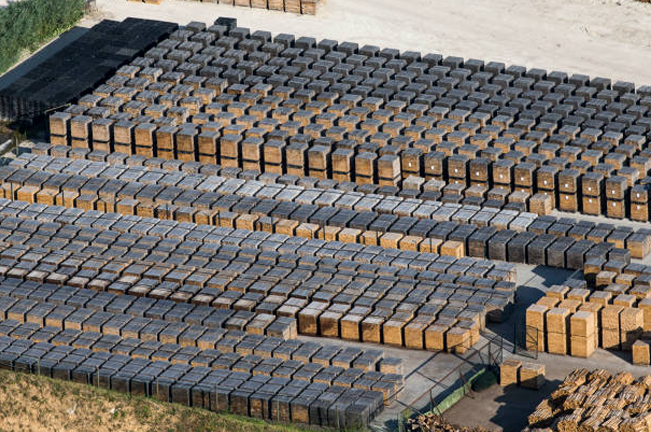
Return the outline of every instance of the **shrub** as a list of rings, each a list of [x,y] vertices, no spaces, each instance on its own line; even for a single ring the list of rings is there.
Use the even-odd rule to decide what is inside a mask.
[[[48,40],[73,26],[83,15],[85,0],[21,0],[10,3],[7,7],[0,9],[0,73],[4,72],[16,62],[24,50],[34,51],[41,45]]]

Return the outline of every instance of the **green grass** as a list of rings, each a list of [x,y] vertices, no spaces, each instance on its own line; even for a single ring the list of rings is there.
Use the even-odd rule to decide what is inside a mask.
[[[31,431],[102,432],[209,432],[298,432],[315,431],[312,427],[267,422],[260,420],[223,413],[216,413],[197,408],[191,408],[180,405],[160,402],[149,398],[132,396],[92,386],[3,370],[0,370],[0,432],[21,430],[26,432]]]
[[[491,387],[497,383],[497,378],[495,374],[488,370],[486,370],[474,380],[472,384],[472,390],[476,392],[480,392],[487,389]]]
[[[16,63],[24,52],[32,52],[36,50],[46,42],[70,28],[82,18],[84,10],[84,0],[23,0],[9,3],[7,7],[0,9],[0,74]]]

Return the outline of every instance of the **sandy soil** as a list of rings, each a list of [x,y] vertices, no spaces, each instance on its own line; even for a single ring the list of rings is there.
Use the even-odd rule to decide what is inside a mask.
[[[183,24],[192,20],[211,21],[221,15],[237,17],[241,25],[256,29],[266,29],[276,33],[282,32],[366,43],[389,47],[493,60],[530,67],[540,67],[636,82],[640,85],[651,83],[651,4],[630,0],[334,0],[328,0],[316,16],[306,16],[191,1],[166,0],[162,5],[139,4],[122,0],[97,0],[103,16],[118,19],[133,16],[175,21]]]

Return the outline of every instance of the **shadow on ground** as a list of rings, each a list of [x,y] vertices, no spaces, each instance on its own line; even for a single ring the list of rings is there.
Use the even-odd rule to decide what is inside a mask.
[[[0,76],[0,90],[5,89],[20,78],[64,48],[88,32],[89,28],[79,27],[76,26],[68,31],[63,33],[47,45],[32,55],[27,59],[4,74]]]
[[[473,393],[467,396],[449,410],[444,413],[444,417],[452,423],[467,426],[480,426],[494,432],[514,432],[523,430],[527,425],[527,417],[543,399],[548,398],[553,390],[560,384],[559,380],[547,381],[540,390],[533,390],[515,386],[510,386],[505,388],[495,385],[479,393]]]

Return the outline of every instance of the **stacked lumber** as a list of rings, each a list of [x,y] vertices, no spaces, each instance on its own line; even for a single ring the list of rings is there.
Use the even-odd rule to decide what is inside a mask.
[[[329,205],[345,210],[346,218],[334,216],[341,241],[388,245],[404,249],[509,261],[552,265],[557,267],[576,268],[583,266],[587,257],[617,257],[625,260],[635,256],[631,250],[637,243],[633,240],[649,236],[640,232],[630,233],[627,243],[609,243],[611,237],[621,238],[616,227],[604,242],[598,243],[584,238],[576,239],[575,230],[570,230],[575,221],[536,216],[529,213],[517,213],[505,210],[495,211],[469,206],[380,195],[361,187],[351,191],[350,184],[293,175],[257,174],[252,171],[221,167],[200,162],[164,161],[158,158],[107,152],[41,143],[33,146],[34,154],[23,154],[9,165],[41,169],[45,163],[48,171],[57,172],[69,169],[59,163],[60,158],[81,159],[97,165],[101,163],[122,166],[126,164],[128,171],[139,171],[143,167],[148,170],[182,170],[196,175],[203,174],[208,178],[210,174],[249,181],[257,180],[275,187],[275,196],[288,196],[309,207]],[[604,227],[592,228],[579,222],[576,227],[585,235],[591,235],[592,231],[608,232]],[[5,195],[12,195],[12,187],[25,186],[19,182],[14,185],[15,176],[6,178],[8,190]],[[399,217],[395,220],[380,213],[388,213]],[[34,193],[21,194],[29,201]],[[82,170],[87,162],[76,162]],[[32,183],[24,192],[33,189]],[[123,177],[134,177],[124,172]],[[35,198],[39,203],[41,193]],[[264,191],[267,199],[270,191]],[[101,200],[94,205],[99,207]],[[321,218],[318,224],[324,225]]]
[[[51,110],[76,101],[88,93],[110,74],[114,73],[123,65],[129,63],[137,52],[144,53],[179,28],[177,24],[162,21],[139,19],[131,17],[121,22],[105,19],[95,25],[82,35],[34,67],[29,68],[9,85],[0,90],[0,121],[21,121],[32,122],[35,118]],[[86,1],[87,6],[91,5],[91,1]]]
[[[651,403],[649,405],[651,376],[647,375],[637,379],[625,371],[614,375],[604,370],[577,369],[567,376],[550,397],[539,404],[528,418],[529,430],[540,428],[554,432],[577,431],[648,431],[648,422],[651,417]]]
[[[128,0],[126,1],[133,2],[141,3],[154,4],[159,5],[163,3],[163,0]]]
[[[647,362],[648,343],[640,339],[648,339],[647,331],[651,330],[649,318],[647,295],[643,295],[638,299],[622,288],[617,291],[613,287],[604,291],[592,291],[582,288],[571,289],[564,285],[554,285],[548,289],[546,296],[538,300],[536,304],[529,306],[526,312],[526,323],[528,331],[537,334],[538,343],[535,347],[536,337],[531,337],[527,349],[556,354],[587,358],[599,347],[606,349],[629,351],[634,351],[634,363]]]
[[[407,430],[415,432],[487,432],[482,428],[471,428],[452,425],[442,417],[429,412],[428,414],[420,415],[407,421]]]
[[[22,234],[8,237],[2,248],[6,266],[0,268],[0,276],[16,277],[30,282],[63,285],[71,282],[76,287],[214,307],[231,312],[225,319],[229,329],[252,330],[259,334],[288,337],[299,334],[366,342],[383,343],[411,348],[462,353],[478,342],[480,330],[484,328],[486,320],[499,319],[512,302],[512,294],[498,289],[496,282],[484,277],[476,286],[447,283],[444,270],[411,273],[389,264],[380,266],[351,259],[345,265],[333,255],[342,248],[339,243],[225,226],[216,227],[112,213],[108,226],[99,212],[3,200],[0,204],[0,231],[34,232],[34,239],[28,239]],[[67,248],[76,248],[75,261],[80,268],[69,268],[65,259],[61,266],[45,264],[59,256],[71,258]],[[365,248],[359,258],[365,260],[384,255],[384,249]],[[246,244],[245,254],[232,256],[233,243]],[[169,232],[185,237],[187,242],[158,238]],[[298,249],[307,256],[275,252]],[[26,243],[37,243],[43,247],[21,247]],[[387,270],[394,275],[388,282],[384,275]],[[33,271],[21,270],[24,266],[39,267]],[[104,226],[104,231],[84,224]],[[439,265],[451,259],[433,261]],[[112,267],[117,273],[103,271]],[[209,268],[201,268],[211,261]]]
[[[306,175],[393,190],[408,197],[426,192],[452,204],[467,204],[547,215],[552,209],[648,222],[651,156],[648,144],[649,122],[646,114],[651,103],[651,87],[635,88],[635,84],[516,66],[387,48],[284,34],[273,37],[268,31],[252,31],[223,18],[211,26],[193,22],[123,68],[79,103],[51,117],[51,141],[81,147],[188,160],[210,160],[225,166],[284,174]],[[267,8],[311,13],[314,3],[302,4],[299,0],[267,1]],[[81,117],[83,127],[69,128],[72,117]],[[246,0],[231,3],[260,7],[265,4]],[[439,181],[439,186],[424,190],[429,179]]]
[[[318,9],[326,0],[187,0],[190,1],[197,1],[210,2],[224,4],[233,6],[266,9],[278,11],[284,11],[289,13],[315,15]],[[141,2],[157,4],[161,4],[163,0],[127,0],[130,1]]]
[[[543,386],[545,381],[545,366],[529,362],[524,363],[515,359],[507,359],[500,366],[500,385],[505,387],[512,385],[519,385],[525,388],[537,390]]]

